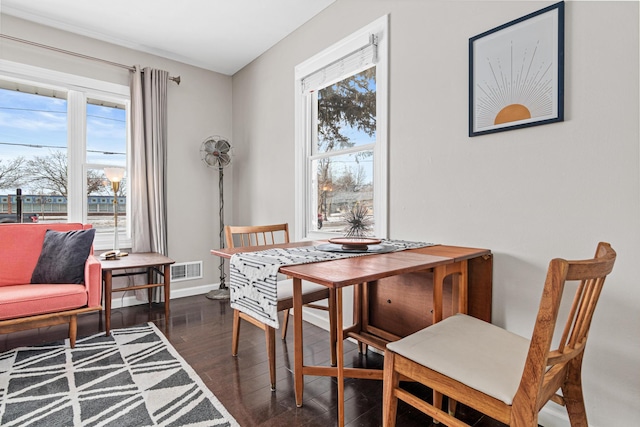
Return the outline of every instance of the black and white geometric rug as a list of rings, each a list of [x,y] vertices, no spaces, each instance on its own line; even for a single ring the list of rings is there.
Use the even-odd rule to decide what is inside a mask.
[[[42,346],[17,348],[0,354],[0,426],[7,426],[177,426],[240,426],[155,326],[150,324],[112,331],[109,337],[102,333],[77,340],[75,349],[69,348],[68,340]]]

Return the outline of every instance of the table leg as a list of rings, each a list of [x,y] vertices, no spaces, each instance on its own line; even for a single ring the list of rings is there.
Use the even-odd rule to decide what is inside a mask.
[[[432,322],[435,324],[443,319],[443,283],[446,276],[454,275],[453,279],[452,296],[452,313],[467,313],[468,309],[468,262],[465,260],[442,266],[434,268],[434,278],[433,303],[434,305]]]
[[[447,274],[446,266],[434,267],[433,290],[433,316],[432,323],[434,324],[442,320],[443,314],[443,281]],[[433,406],[439,410],[442,408],[442,393],[433,390]]]
[[[452,305],[453,312],[467,313],[468,301],[468,262],[464,260],[455,263],[434,268],[433,299],[433,325],[443,319],[443,284],[445,277],[453,274]],[[433,406],[442,410],[442,393],[433,391]],[[458,306],[456,310],[456,300]]]
[[[362,331],[363,315],[362,304],[365,284],[359,283],[354,286],[353,307],[353,324],[357,332]],[[358,350],[360,354],[366,354],[368,350],[367,345],[358,340]]]
[[[105,304],[105,326],[106,336],[110,336],[110,329],[111,323],[110,319],[112,299],[112,271],[108,270],[104,270],[103,273],[104,288],[105,290],[104,294]]]
[[[466,314],[468,313],[468,262],[464,260],[454,264],[451,268],[453,276],[452,293],[452,313],[457,313],[455,312]],[[448,414],[455,417],[457,402],[449,397],[448,404]]]
[[[294,373],[295,393],[296,407],[302,407],[304,381],[303,370],[303,353],[302,320],[302,298],[301,279],[297,278],[293,278],[293,298],[294,320]]]
[[[338,427],[344,427],[344,355],[343,346],[344,342],[343,325],[342,288],[336,288],[336,303],[335,307],[336,311],[337,345],[336,351],[337,355],[337,375],[338,397]]]
[[[165,314],[165,325],[167,328],[169,319],[170,311],[170,264],[165,264],[163,267],[164,294]]]
[[[460,261],[460,274],[456,276],[457,278],[457,287],[459,292],[458,299],[458,312],[465,314],[469,313],[468,312],[468,261]]]
[[[434,268],[433,288],[433,314],[432,323],[434,324],[442,320],[443,314],[443,283],[447,273],[446,266],[442,265]]]
[[[148,266],[147,271],[147,284],[150,284],[154,283],[153,278],[153,268]],[[151,309],[152,305],[152,300],[153,296],[152,294],[153,288],[147,288],[147,293],[149,309]]]
[[[334,367],[337,365],[336,352],[337,354],[336,348],[338,336],[337,337],[336,314],[335,306],[336,304],[336,293],[335,289],[330,289],[329,306],[329,312],[330,346],[330,351],[331,353],[330,358],[331,366]]]

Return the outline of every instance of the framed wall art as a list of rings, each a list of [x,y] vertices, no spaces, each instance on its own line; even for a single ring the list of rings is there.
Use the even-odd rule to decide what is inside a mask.
[[[564,73],[564,2],[560,2],[492,29],[469,39],[469,137],[490,133],[563,121]]]

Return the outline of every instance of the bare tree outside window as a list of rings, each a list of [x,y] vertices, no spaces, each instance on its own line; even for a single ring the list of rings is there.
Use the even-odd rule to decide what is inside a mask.
[[[23,167],[25,163],[25,158],[21,156],[10,160],[4,160],[0,159],[0,190],[8,190],[14,188],[19,188],[22,182],[24,182],[25,171]]]
[[[342,232],[346,226],[343,216],[356,203],[370,210],[369,214],[373,216],[373,151],[370,145],[376,142],[376,83],[375,66],[317,91],[317,134],[316,153],[321,156],[312,163],[317,173],[317,195],[318,217],[317,229],[325,231]]]

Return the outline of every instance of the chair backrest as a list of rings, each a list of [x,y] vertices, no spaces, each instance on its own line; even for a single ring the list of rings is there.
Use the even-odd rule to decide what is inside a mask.
[[[2,223],[0,227],[0,286],[30,283],[32,275],[41,253],[45,236],[47,230],[52,230],[65,232],[67,231],[87,229],[93,227],[89,224],[73,223]],[[90,253],[93,254],[93,246]]]
[[[538,406],[529,408],[537,413],[549,399],[562,404],[562,397],[555,394],[558,389],[573,381],[580,383],[580,370],[584,351],[593,314],[607,275],[612,271],[616,258],[616,253],[609,244],[600,242],[593,259],[577,261],[569,261],[562,259],[553,259],[550,263],[524,371],[513,405]],[[556,349],[551,349],[564,288],[567,281],[578,281],[572,306],[569,311],[563,332]],[[537,402],[532,402],[531,396],[538,396]],[[566,378],[573,375],[578,378]]]
[[[254,226],[226,226],[225,229],[226,244],[227,248],[250,246],[256,246],[269,245],[281,243],[289,243],[289,236],[288,223],[281,224]]]

